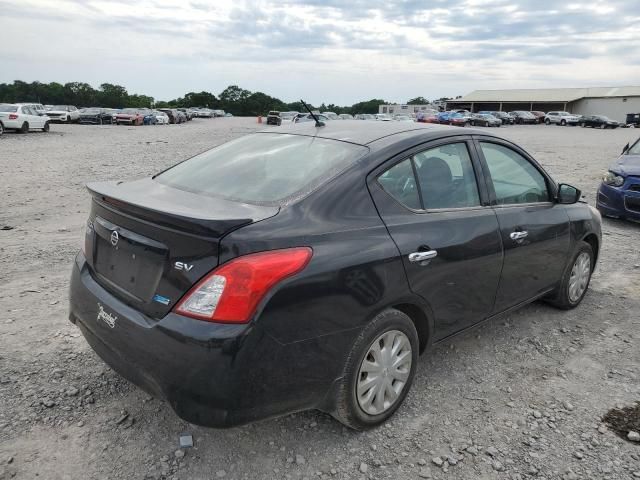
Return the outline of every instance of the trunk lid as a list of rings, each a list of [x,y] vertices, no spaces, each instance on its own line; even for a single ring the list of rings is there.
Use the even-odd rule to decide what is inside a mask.
[[[108,182],[88,184],[87,188],[92,195],[92,205],[85,238],[85,253],[92,276],[105,288],[124,302],[154,318],[163,318],[196,281],[218,265],[220,239],[230,231],[278,214],[279,207],[250,205],[184,191],[161,184],[149,178],[126,183]]]

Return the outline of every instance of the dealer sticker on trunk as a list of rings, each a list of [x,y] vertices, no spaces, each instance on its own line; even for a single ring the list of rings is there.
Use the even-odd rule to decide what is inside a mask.
[[[99,302],[98,305],[98,309],[97,320],[101,320],[105,323],[111,328],[114,328],[118,317],[116,315],[108,313]]]

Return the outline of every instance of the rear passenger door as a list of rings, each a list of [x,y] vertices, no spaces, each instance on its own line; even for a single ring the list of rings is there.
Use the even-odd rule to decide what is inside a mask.
[[[556,187],[552,180],[544,173],[537,163],[522,150],[506,141],[490,137],[476,137],[476,143],[482,164],[491,203],[497,215],[504,252],[504,263],[494,309],[495,314],[548,291],[556,285],[566,264],[570,243],[569,218],[563,205],[556,203],[554,199]]]
[[[385,163],[369,176],[369,188],[382,219],[399,250],[411,289],[429,304],[436,328],[435,340],[445,337],[486,318],[492,312],[502,264],[502,249],[496,216],[488,201],[487,192],[477,180],[481,176],[480,166],[473,158],[473,144],[469,136],[460,136],[436,142],[431,142],[401,155]]]

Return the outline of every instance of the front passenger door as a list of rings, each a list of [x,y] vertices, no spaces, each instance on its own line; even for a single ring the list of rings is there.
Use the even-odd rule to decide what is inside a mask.
[[[504,263],[493,313],[498,313],[549,291],[559,281],[566,263],[570,242],[569,219],[564,206],[554,201],[555,184],[527,154],[508,142],[493,138],[481,139],[477,141],[492,204],[498,219],[504,251]]]

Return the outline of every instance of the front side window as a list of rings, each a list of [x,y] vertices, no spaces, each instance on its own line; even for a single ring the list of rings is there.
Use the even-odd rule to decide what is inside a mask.
[[[370,150],[366,147],[341,141],[298,135],[259,133],[242,137],[219,146],[196,156],[169,169],[155,177],[158,182],[182,190],[249,203],[278,205],[293,197],[299,198],[354,163]]]
[[[461,142],[441,146],[424,151],[414,156],[414,160],[421,193],[425,209],[463,208],[480,206],[480,202],[477,184],[471,160],[465,143]]]
[[[498,205],[549,202],[549,192],[545,178],[526,158],[509,148],[501,145],[485,142],[479,142],[490,173]]]

